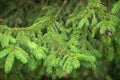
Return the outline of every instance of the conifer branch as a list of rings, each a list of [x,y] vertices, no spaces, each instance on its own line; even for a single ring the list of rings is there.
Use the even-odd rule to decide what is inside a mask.
[[[33,26],[35,25],[33,25],[29,27],[23,28],[9,28],[7,27],[3,28],[1,24],[0,27],[0,31],[12,31],[10,32],[19,31],[31,31],[39,29],[43,29],[42,28],[49,25],[55,21],[53,20],[57,20],[56,19],[64,7],[67,2],[67,0],[64,0],[62,5],[58,11],[57,12],[55,16],[53,16],[55,17],[51,19],[43,24],[41,23],[42,24],[38,23],[38,25]]]

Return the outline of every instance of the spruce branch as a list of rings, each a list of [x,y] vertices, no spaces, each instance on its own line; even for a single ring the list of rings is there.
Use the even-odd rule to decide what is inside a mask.
[[[67,2],[67,0],[64,0],[62,5],[58,11],[57,12],[55,16],[51,18],[52,17],[45,17],[49,19],[48,20],[42,21],[32,25],[28,27],[22,28],[8,28],[8,26],[6,26],[3,28],[4,25],[0,25],[0,31],[9,31],[14,32],[19,31],[17,32],[24,31],[30,31],[37,30],[49,25],[54,22],[59,15],[62,10]]]

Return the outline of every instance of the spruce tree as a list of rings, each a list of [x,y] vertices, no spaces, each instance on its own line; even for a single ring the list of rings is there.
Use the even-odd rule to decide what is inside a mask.
[[[120,0],[0,0],[0,75],[0,79],[3,80],[42,80],[44,76],[48,80],[52,79],[53,80],[63,79],[82,80],[119,80],[120,72],[120,25]]]

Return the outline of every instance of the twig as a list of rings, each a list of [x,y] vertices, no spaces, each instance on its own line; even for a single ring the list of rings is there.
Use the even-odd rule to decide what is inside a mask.
[[[62,5],[58,11],[57,12],[55,16],[56,19],[60,13],[63,9],[67,2],[67,0],[64,0]]]

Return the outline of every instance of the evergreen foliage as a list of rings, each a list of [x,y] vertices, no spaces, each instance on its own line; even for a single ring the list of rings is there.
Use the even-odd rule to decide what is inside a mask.
[[[119,80],[120,72],[120,26],[119,28],[120,22],[120,14],[119,16],[120,8],[120,1],[112,0],[111,2],[108,0],[63,0],[65,1],[59,0],[1,0],[0,3],[0,75],[0,79],[5,80],[40,80],[43,76],[50,77],[54,80],[61,78],[72,78],[72,80],[96,80],[94,79],[101,80]],[[108,6],[111,4],[113,6]]]

